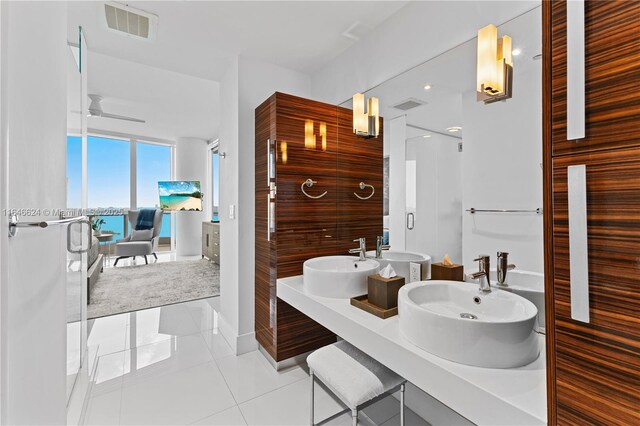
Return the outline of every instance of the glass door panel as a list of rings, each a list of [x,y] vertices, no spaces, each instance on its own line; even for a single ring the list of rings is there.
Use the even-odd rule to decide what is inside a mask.
[[[86,282],[87,268],[87,254],[82,250],[88,245],[88,224],[75,224],[68,230],[78,232],[75,234],[61,232],[61,252],[66,254],[66,295],[67,353],[67,376],[66,397],[69,402],[83,359],[83,312],[84,307],[83,286]],[[82,204],[82,80],[80,70],[80,44],[70,43],[67,53],[67,135],[67,163],[66,167],[67,185],[67,208],[78,210],[70,215],[78,215]],[[70,254],[69,248],[76,252]]]

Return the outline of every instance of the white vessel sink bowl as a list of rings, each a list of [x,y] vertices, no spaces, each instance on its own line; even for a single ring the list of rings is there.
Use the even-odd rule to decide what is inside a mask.
[[[360,262],[358,257],[344,256],[329,256],[310,259],[303,263],[303,288],[305,292],[313,295],[332,298],[350,298],[368,293],[367,282],[368,276],[376,274],[381,266],[376,260],[368,259]]]
[[[399,276],[405,277],[405,283],[412,282],[409,280],[410,274],[410,263],[418,263],[424,265],[422,266],[423,274],[421,280],[425,280],[430,278],[430,273],[431,257],[427,255],[418,253],[407,252],[388,250],[382,251],[382,258],[375,258],[375,251],[371,251],[367,252],[367,257],[374,259],[380,263],[380,268],[382,269],[390,264]]]
[[[544,274],[527,271],[523,271],[516,269],[508,272],[505,280],[506,287],[497,285],[497,276],[496,272],[493,268],[490,273],[491,284],[493,288],[497,288],[501,290],[505,290],[523,297],[532,302],[538,308],[538,316],[537,331],[545,333],[545,307],[544,284]]]
[[[487,294],[480,293],[478,286],[473,283],[468,283],[449,281],[423,281],[406,285],[401,288],[398,297],[400,330],[411,343],[437,356],[456,362],[473,366],[495,368],[513,368],[526,365],[536,360],[539,354],[538,338],[534,330],[538,311],[534,304],[523,298],[509,292],[495,290]]]

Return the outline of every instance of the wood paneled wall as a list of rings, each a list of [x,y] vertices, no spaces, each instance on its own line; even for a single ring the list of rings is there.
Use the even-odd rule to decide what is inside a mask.
[[[570,142],[566,138],[566,1],[543,1],[543,58],[544,62],[543,125],[545,175],[545,270],[547,313],[548,407],[550,424],[585,425],[640,425],[640,31],[640,1],[585,1],[586,75],[586,139]],[[586,164],[587,178],[587,208],[590,324],[572,320],[570,310],[570,259],[569,255],[567,166]]]
[[[375,237],[382,234],[383,152],[382,131],[379,138],[366,140],[355,136],[352,130],[352,111],[344,108],[280,93],[275,93],[256,109],[256,159],[255,193],[256,247],[255,324],[257,340],[276,361],[281,361],[335,342],[335,335],[276,297],[276,279],[302,274],[303,261],[314,257],[349,253],[348,249],[356,246],[352,239],[366,237],[371,248],[375,248]],[[267,241],[267,214],[269,189],[267,182],[267,140],[274,141],[277,153],[276,172],[276,232]],[[313,120],[316,139],[315,150],[304,146],[305,120]],[[326,196],[316,199],[307,198],[301,191],[300,186],[307,178],[318,182],[311,188],[305,188],[310,195],[319,195],[326,191]],[[376,190],[374,196],[367,200],[360,200],[353,194],[368,195],[369,190],[359,190],[358,185],[361,181],[374,186]],[[320,128],[321,122],[326,128],[326,149],[323,149]]]

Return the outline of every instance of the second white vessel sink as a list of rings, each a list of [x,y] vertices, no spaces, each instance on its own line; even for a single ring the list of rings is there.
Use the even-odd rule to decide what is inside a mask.
[[[524,298],[508,292],[495,290],[487,294],[480,293],[477,284],[449,281],[424,281],[405,285],[399,290],[398,301],[400,330],[410,342],[430,353],[455,362],[474,366],[496,368],[513,368],[526,365],[536,360],[539,354],[538,338],[534,330],[538,311],[534,304]]]
[[[367,251],[367,257],[374,259],[380,263],[381,269],[390,264],[399,276],[405,277],[405,283],[410,283],[410,263],[417,263],[422,265],[422,277],[417,281],[421,281],[430,278],[430,273],[431,257],[428,255],[417,253],[390,250],[382,251],[382,258],[375,258],[375,251]]]
[[[358,257],[344,256],[328,256],[309,259],[303,263],[303,288],[305,292],[313,295],[332,298],[350,298],[368,293],[367,282],[368,276],[376,274],[381,266],[377,261],[370,259],[360,261]]]
[[[538,318],[537,331],[545,333],[545,305],[544,282],[544,274],[516,269],[508,272],[506,278],[505,286],[501,286],[497,284],[497,274],[494,268],[490,272],[491,285],[493,289],[506,290],[521,296],[530,301],[538,308]],[[468,280],[472,282],[480,282],[477,280]]]

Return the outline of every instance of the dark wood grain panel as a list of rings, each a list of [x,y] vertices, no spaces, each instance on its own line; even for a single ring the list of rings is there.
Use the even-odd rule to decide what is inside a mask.
[[[280,299],[277,299],[277,312],[278,334],[276,360],[281,361],[319,348],[336,342],[336,335],[331,332],[302,313],[289,305]]]
[[[354,246],[352,239],[366,237],[374,249],[376,236],[382,234],[382,195],[383,173],[382,135],[377,139],[371,140],[355,137],[351,128],[352,111],[334,106],[281,93],[277,93],[256,110],[256,331],[258,341],[277,362],[335,342],[335,335],[286,303],[277,298],[276,279],[303,274],[303,262],[314,257],[348,253],[348,249]],[[276,167],[276,231],[269,242],[266,237],[268,187],[266,183],[267,163],[267,138],[275,138],[277,154]],[[357,188],[360,180],[375,186],[377,192],[370,200],[359,200],[352,192],[368,193]],[[316,137],[316,148],[305,147],[305,120],[313,120]],[[310,195],[328,194],[318,199],[307,198],[299,188],[307,178],[318,182],[311,188],[305,188]],[[326,129],[326,146],[323,147],[320,131],[321,122]]]
[[[586,85],[586,138],[578,143],[566,140],[566,83],[567,61],[566,36],[566,1],[552,1],[552,57],[553,65],[552,75],[553,151],[555,156],[588,151],[640,146],[640,61],[638,57],[640,50],[640,31],[638,27],[640,20],[640,1],[618,0],[616,1],[585,1]]]
[[[555,337],[555,363],[558,423],[578,420],[583,423],[640,424],[640,210],[640,148],[634,148],[558,157],[553,159],[553,225]],[[587,194],[590,302],[590,325],[571,320],[567,186],[567,166],[585,163],[587,172]]]

